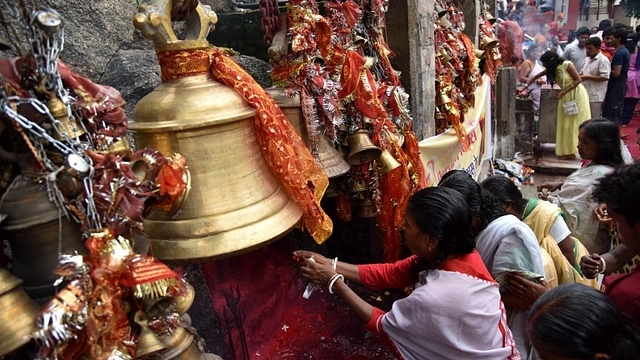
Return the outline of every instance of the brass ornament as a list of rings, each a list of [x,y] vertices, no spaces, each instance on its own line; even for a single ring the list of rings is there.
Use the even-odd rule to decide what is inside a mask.
[[[166,344],[150,329],[142,311],[137,311],[133,320],[141,327],[136,347],[136,358],[142,358],[156,353],[167,348]]]
[[[371,162],[379,157],[382,152],[380,148],[376,146],[372,143],[366,130],[360,129],[348,137],[348,142],[350,151],[346,159],[347,162],[351,165],[359,165]]]
[[[436,12],[438,17],[441,18],[447,14],[448,10],[446,7],[442,7],[441,5],[437,4],[435,6],[435,12]]]

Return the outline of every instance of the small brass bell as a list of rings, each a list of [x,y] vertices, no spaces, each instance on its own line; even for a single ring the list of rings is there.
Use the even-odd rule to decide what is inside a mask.
[[[166,345],[147,325],[147,320],[145,320],[142,312],[138,311],[135,315],[134,320],[141,328],[138,341],[136,345],[136,358],[141,358],[158,352],[165,349]]]
[[[159,359],[168,360],[199,360],[201,355],[194,340],[194,336],[182,327],[177,327],[173,333],[162,337],[162,341],[164,342],[165,348],[159,355]]]
[[[485,52],[482,50],[476,48],[475,50],[474,48],[474,53],[477,59],[483,59],[485,56]]]
[[[186,313],[191,307],[194,301],[195,297],[195,290],[193,286],[187,283],[185,286],[185,293],[174,298],[173,301],[175,305],[175,311],[181,315]]]
[[[377,161],[379,165],[380,169],[380,175],[384,175],[397,168],[401,166],[401,163],[395,159],[393,155],[389,151],[385,149],[382,153]]]
[[[445,93],[443,92],[441,92],[440,96],[440,100],[439,104],[447,104],[452,102],[451,98]]]
[[[498,45],[498,40],[494,38],[486,37],[483,40],[482,44],[480,45],[480,49],[486,51],[493,49],[494,47]]]
[[[443,17],[439,19],[438,22],[442,30],[450,29],[453,25],[447,18]]]
[[[354,214],[356,217],[363,218],[372,218],[376,216],[377,210],[375,204],[372,199],[367,198],[362,200],[359,202]]]
[[[448,62],[453,58],[443,47],[440,52],[441,54],[441,58],[443,62]]]
[[[318,163],[326,174],[328,178],[338,177],[345,174],[350,171],[351,167],[344,159],[335,147],[330,144],[325,135],[321,134],[318,141],[318,150],[317,161]]]
[[[350,149],[350,153],[345,160],[351,165],[361,165],[372,161],[378,158],[382,152],[382,150],[373,144],[370,139],[366,130],[360,129],[349,136],[348,141]]]
[[[485,21],[486,19],[491,25],[495,24],[496,20],[496,18],[491,14],[487,12],[484,17],[485,17]]]
[[[447,8],[441,6],[437,4],[435,6],[435,10],[439,18],[441,18],[446,15],[448,11]]]

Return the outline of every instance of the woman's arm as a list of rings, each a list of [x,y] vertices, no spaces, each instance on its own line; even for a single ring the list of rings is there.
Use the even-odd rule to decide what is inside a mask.
[[[587,278],[595,278],[597,274],[603,272],[606,276],[614,272],[621,267],[637,254],[635,251],[623,244],[617,245],[617,247],[610,251],[601,255],[595,253],[588,256],[583,256],[580,261],[580,266],[583,273]]]
[[[537,79],[541,77],[546,75],[547,74],[547,70],[545,69],[543,70],[532,77],[531,77],[526,81],[526,85],[528,86],[534,82]]]

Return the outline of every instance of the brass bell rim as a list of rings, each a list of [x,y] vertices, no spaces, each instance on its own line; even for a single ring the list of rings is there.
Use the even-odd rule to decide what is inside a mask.
[[[9,291],[22,284],[23,280],[15,276],[9,271],[0,267],[0,295],[1,295]]]
[[[227,231],[223,231],[196,238],[188,238],[177,236],[167,238],[166,233],[168,229],[176,230],[174,221],[157,221],[153,222],[145,220],[144,225],[151,238],[151,247],[155,257],[169,264],[187,264],[227,258],[250,252],[274,242],[283,237],[299,224],[303,213],[291,199],[278,213],[252,224]],[[263,239],[256,243],[255,239]],[[157,234],[153,229],[158,230]]]
[[[264,89],[270,97],[274,100],[279,107],[284,108],[290,108],[288,107],[297,108],[301,106],[300,97],[298,93],[291,97],[286,96],[284,93],[284,88],[270,87]]]
[[[181,354],[190,347],[194,340],[194,336],[181,327],[177,327],[172,334],[164,336],[161,339],[165,346],[165,348],[159,355],[164,359],[172,359]]]

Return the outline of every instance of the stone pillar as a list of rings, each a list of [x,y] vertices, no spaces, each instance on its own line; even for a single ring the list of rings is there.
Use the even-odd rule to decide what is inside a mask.
[[[420,140],[430,137],[435,135],[435,89],[434,8],[435,4],[434,0],[409,0],[405,2],[391,2],[386,17],[388,39],[390,47],[398,56],[392,60],[395,69],[402,71],[402,82],[410,97],[411,112],[414,121],[413,129]]]
[[[515,110],[515,98],[516,84],[515,67],[503,67],[498,69],[498,74],[495,86],[496,96],[496,105],[495,109],[496,119],[496,135],[495,158],[512,158],[515,152],[515,139],[516,133]]]
[[[515,151],[523,154],[533,152],[534,148],[534,114],[533,101],[529,98],[524,98],[516,97],[515,114],[515,125],[516,129],[515,146]]]

